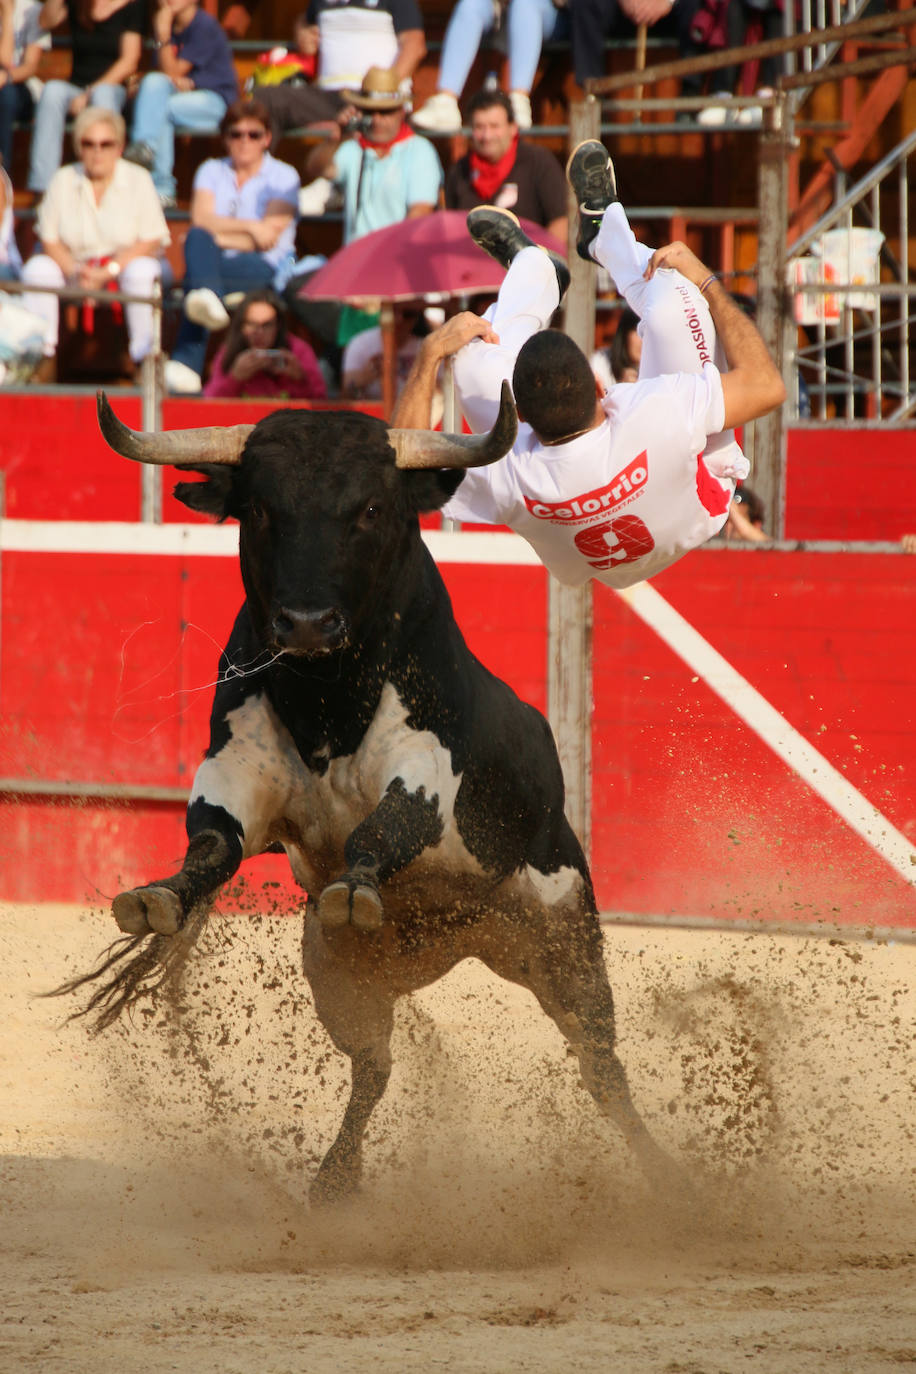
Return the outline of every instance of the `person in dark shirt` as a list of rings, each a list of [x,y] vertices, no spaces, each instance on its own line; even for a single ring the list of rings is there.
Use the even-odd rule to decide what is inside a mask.
[[[445,181],[445,201],[447,209],[469,210],[480,204],[492,204],[545,227],[565,244],[567,236],[567,192],[564,172],[557,159],[548,151],[520,137],[508,95],[497,89],[484,89],[474,95],[467,108],[471,137],[469,152],[451,166]]]
[[[228,39],[217,19],[199,8],[196,0],[162,0],[152,22],[160,70],[144,76],[135,102],[130,143],[124,157],[149,169],[161,201],[167,208],[175,205],[174,140],[176,127],[197,132],[216,132],[229,105],[238,97],[238,82]]]
[[[89,105],[121,113],[126,101],[126,81],[138,70],[142,53],[142,37],[146,22],[145,0],[46,0],[41,12],[41,23],[44,29],[55,29],[67,19],[69,23],[73,59],[70,80],[50,80],[45,85],[37,106],[31,143],[28,189],[42,193],[61,164],[63,137],[67,117],[76,115]]]

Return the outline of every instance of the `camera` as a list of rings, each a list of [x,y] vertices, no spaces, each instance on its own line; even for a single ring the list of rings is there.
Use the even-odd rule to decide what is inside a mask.
[[[372,124],[371,115],[368,113],[362,113],[351,118],[343,127],[343,134],[352,136],[361,135],[366,136],[371,130]]]

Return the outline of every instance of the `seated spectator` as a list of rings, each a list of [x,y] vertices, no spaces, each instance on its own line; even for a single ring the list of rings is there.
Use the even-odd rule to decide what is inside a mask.
[[[611,0],[569,0],[572,56],[576,82],[583,88],[587,80],[607,75],[606,40],[609,34],[633,35],[640,24],[652,29],[657,23],[670,34],[676,34],[680,57],[696,55],[696,43],[691,29],[699,0]],[[682,85],[682,94],[699,94],[698,77]]]
[[[271,286],[282,287],[295,260],[294,240],[300,182],[295,168],[274,158],[270,152],[271,130],[268,112],[258,100],[240,99],[230,106],[220,124],[228,155],[204,161],[194,176],[190,214],[192,226],[184,243],[185,267],[183,317],[172,358],[166,365],[165,378],[167,389],[191,395],[200,391],[209,331],[227,327],[230,318],[222,299],[227,294]]]
[[[621,312],[616,331],[610,344],[594,353],[591,361],[593,372],[608,392],[616,383],[638,381],[638,372],[642,351],[642,340],[638,332],[639,318],[631,308],[626,307]]]
[[[7,168],[12,168],[13,148],[13,128],[16,123],[31,124],[35,97],[42,89],[37,77],[42,51],[50,49],[52,36],[40,26],[41,0],[0,0],[0,162]]]
[[[432,143],[414,133],[405,122],[405,100],[394,73],[388,68],[371,67],[364,77],[360,91],[345,91],[345,100],[368,115],[368,131],[338,144],[322,144],[313,149],[306,163],[306,178],[326,175],[341,187],[344,205],[344,243],[348,243],[364,235],[404,219],[429,213],[437,207],[442,181],[442,168]]]
[[[122,159],[126,131],[122,117],[111,110],[90,107],[82,111],[75,122],[74,140],[82,160],[57,170],[39,208],[37,228],[43,250],[29,259],[22,270],[22,280],[29,285],[62,288],[67,282],[88,289],[110,288],[149,298],[162,270],[161,254],[171,238],[149,173]],[[59,297],[49,292],[25,293],[23,304],[48,323],[44,365],[36,379],[53,381],[58,337]],[[138,303],[124,305],[131,360],[137,365],[151,351],[153,338],[153,306]]]
[[[445,182],[445,204],[448,209],[469,210],[480,204],[492,204],[545,227],[565,245],[567,237],[567,187],[564,171],[557,158],[547,150],[520,137],[509,98],[500,90],[484,88],[473,96],[468,105],[471,138],[468,152],[451,166]]]
[[[0,280],[14,280],[19,277],[22,264],[15,235],[13,207],[14,203],[14,191],[9,177],[0,163]]]
[[[281,130],[324,122],[349,123],[357,113],[348,107],[346,89],[358,86],[371,67],[383,67],[391,71],[396,85],[409,98],[412,76],[427,52],[418,0],[311,0],[305,15],[306,24],[318,27],[318,78],[314,84],[285,84],[257,91]]]
[[[139,68],[145,24],[145,0],[45,0],[41,13],[41,25],[47,30],[55,29],[68,18],[72,51],[72,67],[69,81],[50,80],[44,86],[37,104],[31,143],[28,189],[43,193],[61,163],[64,131],[68,115],[75,116],[89,106],[121,112],[126,102],[126,82]]]
[[[344,350],[341,367],[341,394],[346,399],[381,399],[383,394],[382,376],[383,368],[383,338],[381,327],[374,327],[361,332],[351,339]],[[403,386],[424,337],[430,332],[421,301],[397,303],[394,308],[394,321],[396,360],[396,393]]]
[[[514,123],[522,130],[532,127],[532,115],[530,98],[543,42],[568,33],[568,9],[549,0],[459,0],[451,14],[443,41],[436,93],[413,115],[414,126],[426,132],[455,133],[462,127],[459,99],[484,36],[496,32],[504,23],[507,31],[509,71],[509,95]]]
[[[161,201],[166,208],[175,206],[174,143],[176,128],[198,132],[210,132],[217,129],[229,105],[238,98],[239,90],[230,44],[217,19],[199,8],[197,0],[161,0],[152,23],[160,71],[147,73],[142,79],[134,105],[131,139],[124,156],[150,171]]]
[[[763,529],[765,512],[762,500],[750,487],[742,483],[736,489],[730,505],[727,520],[722,532],[724,539],[739,539],[751,542],[769,542],[769,537]]]
[[[241,397],[246,396],[292,399],[326,399],[327,388],[314,351],[305,341],[287,333],[286,317],[281,300],[273,291],[264,289],[248,293],[234,312],[225,344],[214,358],[209,378],[202,392],[207,397]]]
[[[782,37],[783,12],[781,0],[728,0],[725,16],[726,48],[740,47],[748,41],[748,29],[756,22],[759,26],[762,40]],[[758,127],[762,124],[762,106],[746,106],[738,110],[729,109],[730,98],[739,92],[741,67],[732,66],[723,68],[712,74],[711,83],[714,88],[710,99],[711,103],[698,114],[697,122],[706,127],[716,128],[731,122],[743,126]],[[770,57],[762,60],[759,67],[757,94],[762,97],[772,96],[776,79],[780,69],[780,58]]]

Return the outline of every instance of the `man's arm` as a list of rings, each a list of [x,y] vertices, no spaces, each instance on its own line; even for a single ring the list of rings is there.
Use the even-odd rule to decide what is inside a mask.
[[[648,280],[660,267],[674,268],[695,285],[702,286],[719,340],[724,350],[729,370],[721,375],[725,404],[725,429],[735,428],[764,415],[783,404],[786,398],[786,390],[781,376],[762,337],[754,324],[735,303],[715,276],[683,243],[676,242],[657,250],[650,260],[645,275]]]
[[[408,429],[428,429],[431,424],[431,410],[439,366],[445,358],[453,355],[474,338],[479,338],[488,343],[499,343],[488,321],[470,312],[460,312],[426,337],[422,342],[396,404],[391,423],[393,427]]]

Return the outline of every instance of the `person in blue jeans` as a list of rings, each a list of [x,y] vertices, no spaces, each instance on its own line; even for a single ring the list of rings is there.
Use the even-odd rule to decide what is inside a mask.
[[[295,235],[300,179],[295,168],[274,158],[269,151],[271,128],[267,107],[255,99],[239,99],[229,107],[220,125],[228,155],[206,160],[195,174],[190,212],[191,226],[184,244],[185,266],[183,316],[172,357],[165,366],[166,389],[188,394],[199,393],[210,331],[227,327],[230,318],[222,298],[237,292],[244,293],[282,281],[295,259]]]
[[[175,205],[174,146],[176,128],[192,132],[213,132],[218,128],[227,108],[240,94],[229,41],[217,18],[200,9],[196,0],[161,0],[153,20],[154,43],[160,70],[143,76],[134,106],[130,143],[124,157],[146,167],[151,173],[161,202],[167,209]]]
[[[515,124],[523,130],[532,126],[530,95],[536,74],[543,42],[567,35],[569,22],[567,9],[551,0],[458,0],[449,20],[443,42],[436,92],[411,119],[415,127],[426,132],[454,133],[462,127],[462,120],[458,102],[484,36],[495,31],[504,24],[506,28],[509,65],[509,94]]]
[[[45,83],[36,108],[30,150],[30,164],[27,185],[30,191],[43,193],[61,164],[64,131],[68,116],[74,117],[89,106],[121,113],[126,101],[126,82],[138,70],[142,54],[142,38],[146,25],[146,0],[61,0],[46,0],[41,12],[41,26],[50,31],[68,20],[72,53],[72,68],[69,80],[52,79]]]

